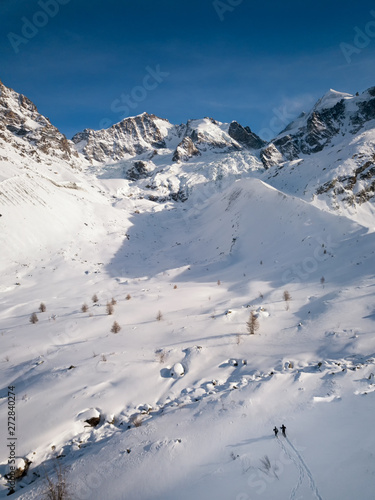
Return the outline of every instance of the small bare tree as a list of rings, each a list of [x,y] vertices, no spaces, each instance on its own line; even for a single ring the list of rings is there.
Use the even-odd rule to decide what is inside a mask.
[[[256,333],[257,330],[258,332],[259,326],[259,321],[256,313],[254,312],[256,311],[252,311],[251,310],[249,319],[246,324],[248,333],[252,335]]]
[[[114,305],[113,307],[112,303],[107,303],[106,308],[107,313],[108,315],[112,315],[114,311]]]
[[[29,323],[35,324],[39,321],[36,313],[34,312],[33,312],[30,317],[29,321],[31,322]]]
[[[121,326],[116,322],[118,321],[115,321],[112,326],[111,331],[111,332],[116,334],[121,330]]]
[[[130,300],[131,299],[131,295],[129,294],[127,294],[126,299],[126,300]]]
[[[115,300],[112,296],[111,303],[113,306],[117,304],[116,298]]]
[[[46,311],[46,305],[42,302],[39,307],[39,311],[42,313]]]
[[[324,276],[322,276],[320,280],[320,282],[323,288],[324,288],[325,280]]]
[[[54,481],[45,471],[45,475],[46,487],[44,493],[44,498],[47,500],[70,500],[69,487],[66,478],[66,469],[63,468],[60,463],[56,459],[56,464],[55,462],[54,467],[56,478]]]
[[[84,313],[88,311],[88,309],[89,309],[87,304],[85,303],[84,303],[81,308],[81,311]]]
[[[97,303],[99,299],[98,298],[96,294],[95,293],[92,297],[92,299],[93,303]]]
[[[155,353],[156,357],[160,364],[165,362],[167,357],[168,357],[168,353],[163,349],[158,349],[154,351],[156,352]]]
[[[158,311],[158,313],[156,317],[157,321],[161,321],[163,319],[163,315],[162,315],[161,311]]]
[[[288,310],[289,310],[289,301],[291,300],[291,296],[289,292],[286,289],[283,294],[283,298],[285,302],[285,309]]]

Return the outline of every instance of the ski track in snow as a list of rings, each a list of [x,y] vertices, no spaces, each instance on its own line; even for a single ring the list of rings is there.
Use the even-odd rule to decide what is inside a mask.
[[[298,469],[303,469],[306,473],[309,480],[309,483],[311,490],[316,498],[319,500],[323,500],[318,490],[318,488],[316,484],[312,474],[301,455],[292,443],[288,438],[286,438],[286,442],[288,443],[290,447],[293,451],[298,460],[298,466],[297,464]],[[292,493],[290,499],[292,500]]]
[[[304,468],[303,468],[298,460],[296,460],[295,456],[288,451],[283,442],[283,437],[282,439],[278,437],[277,438],[277,439],[282,449],[285,454],[295,465],[298,471],[299,475],[298,480],[296,484],[293,488],[290,495],[290,500],[296,500],[296,494],[302,483],[304,478]]]

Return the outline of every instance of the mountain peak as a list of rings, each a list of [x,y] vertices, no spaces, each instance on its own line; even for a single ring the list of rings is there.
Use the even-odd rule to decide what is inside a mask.
[[[314,110],[319,111],[323,109],[329,109],[335,106],[339,102],[344,99],[349,99],[353,98],[353,95],[348,93],[341,92],[331,89],[318,100],[314,107]]]

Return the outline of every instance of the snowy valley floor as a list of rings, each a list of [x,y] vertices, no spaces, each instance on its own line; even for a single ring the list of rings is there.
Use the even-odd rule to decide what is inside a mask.
[[[0,287],[1,383],[1,499],[6,497],[7,386],[16,386],[17,456],[31,461],[27,475],[19,481],[13,499],[42,499],[45,470],[53,474],[54,456],[66,470],[73,498],[100,500],[163,500],[218,499],[223,500],[372,499],[375,476],[375,437],[372,431],[375,399],[375,233],[345,218],[324,212],[296,198],[286,195],[255,179],[237,182],[223,193],[214,195],[199,207],[183,204],[161,206],[140,199],[135,213],[129,213],[129,202],[119,199],[95,209],[95,216],[83,227],[84,237],[72,231],[56,249],[52,239],[48,251],[29,255],[3,268]],[[254,336],[247,333],[246,325],[251,311],[256,311],[260,327]],[[274,438],[272,428],[286,424],[288,437]],[[85,420],[97,415],[101,419],[97,427],[89,427]],[[106,305],[114,297],[114,314],[107,315]],[[40,321],[32,325],[28,319],[35,310]],[[117,334],[110,331],[115,320],[122,328]],[[46,303],[46,312],[38,313],[39,303]],[[292,298],[287,302],[282,298],[287,290]],[[80,310],[85,302],[89,311]]]

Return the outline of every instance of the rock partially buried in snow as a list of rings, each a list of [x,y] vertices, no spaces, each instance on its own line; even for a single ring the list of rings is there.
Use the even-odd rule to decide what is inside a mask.
[[[171,370],[170,375],[171,373],[171,377],[176,378],[182,377],[185,373],[185,370],[182,364],[180,363],[176,363]]]
[[[78,415],[78,419],[83,421],[89,425],[87,426],[96,427],[100,422],[101,416],[98,410],[93,408],[85,410]]]
[[[25,476],[26,474],[28,469],[31,463],[31,462],[26,459],[19,457],[15,459],[15,462],[16,463],[12,464],[13,470],[13,474],[9,465],[7,467],[7,474],[4,475],[8,479],[19,479]]]

